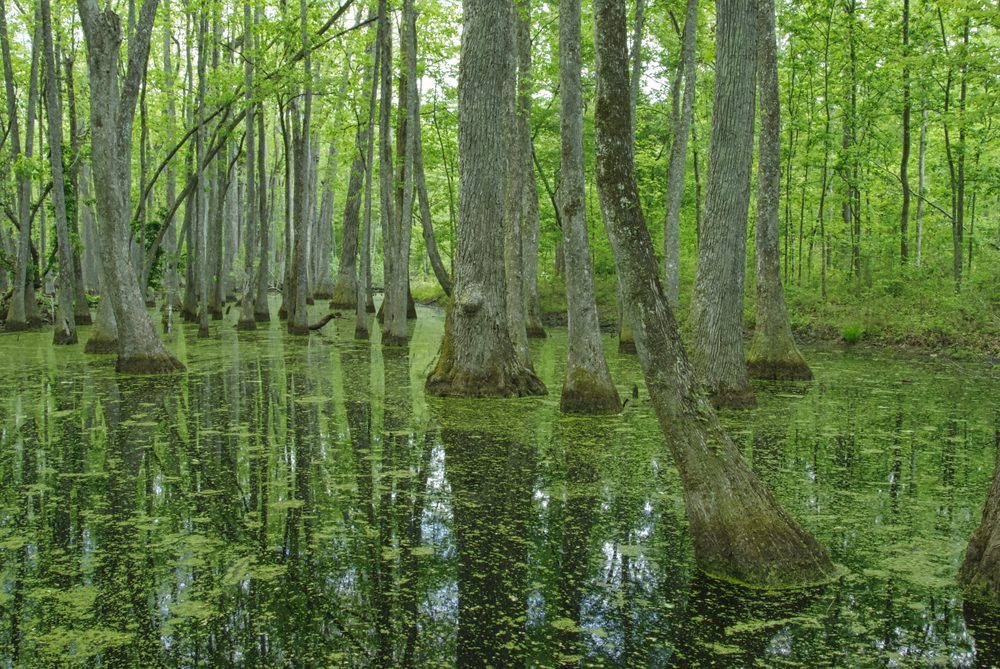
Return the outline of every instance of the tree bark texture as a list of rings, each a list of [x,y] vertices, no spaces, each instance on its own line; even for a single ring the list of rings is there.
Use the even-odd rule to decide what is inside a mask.
[[[581,23],[580,0],[561,0],[559,22],[560,106],[561,140],[561,207],[562,232],[565,251],[568,324],[567,366],[560,401],[561,411],[569,413],[615,413],[621,410],[621,402],[606,363],[596,305],[593,274],[587,229],[583,137],[583,100],[581,74]]]
[[[502,219],[504,208],[503,177],[506,168],[508,97],[513,91],[514,60],[509,56],[514,45],[510,0],[465,0],[463,7],[463,34],[459,70],[459,221],[454,293],[447,309],[445,331],[438,360],[427,380],[426,391],[434,395],[479,396],[516,396],[544,394],[546,388],[536,374],[518,361],[509,333],[504,291]]]
[[[56,225],[59,261],[59,270],[53,340],[55,344],[75,344],[77,340],[74,306],[74,271],[72,249],[68,229],[62,147],[62,104],[53,41],[51,12],[49,0],[40,0],[45,69],[45,95],[48,112],[49,154],[53,185],[51,196]]]
[[[993,479],[982,514],[981,523],[970,539],[962,565],[959,572],[959,580],[966,589],[968,597],[995,602],[1000,601],[1000,457],[998,457]],[[996,443],[1000,448],[1000,432]]]
[[[770,588],[800,586],[828,578],[834,570],[820,545],[785,513],[754,473],[720,423],[710,403],[703,395],[680,339],[678,327],[659,280],[657,264],[642,213],[634,170],[629,116],[620,113],[628,96],[625,14],[621,0],[595,0],[595,16],[599,65],[596,109],[597,181],[605,223],[627,300],[631,300],[633,325],[639,359],[659,422],[680,474],[697,565],[709,575]],[[720,37],[728,28],[737,0],[719,0]]]
[[[672,92],[672,134],[669,152],[666,192],[666,206],[664,236],[664,272],[667,294],[672,309],[677,310],[679,296],[679,278],[680,210],[684,187],[688,140],[693,112],[696,88],[696,46],[698,15],[698,0],[687,0],[684,28],[682,34],[681,56]],[[681,99],[680,87],[683,76],[683,103]]]
[[[691,315],[695,343],[693,354],[695,365],[716,406],[737,408],[754,406],[756,402],[747,375],[742,334],[743,296],[747,222],[752,168],[756,77],[756,4],[721,0],[717,3],[716,70],[711,143],[704,225],[701,237]]]
[[[519,0],[515,5],[518,92],[516,101],[521,183],[521,198],[522,204],[520,217],[521,259],[521,281],[525,332],[528,338],[545,338],[545,332],[541,318],[542,314],[538,293],[538,262],[540,231],[540,217],[537,188],[532,161],[532,136],[531,132],[533,73],[530,15],[530,0]]]
[[[756,283],[757,313],[755,329],[747,360],[748,371],[754,378],[807,380],[812,378],[812,372],[794,342],[788,317],[780,271],[779,248],[779,220],[781,184],[780,161],[781,134],[774,4],[774,0],[757,0],[758,76],[760,119],[758,154],[757,207],[755,232],[756,254]]]
[[[113,310],[117,327],[118,345],[117,370],[128,373],[159,373],[183,370],[183,365],[168,351],[154,331],[129,254],[128,243],[129,238],[132,128],[139,82],[146,65],[157,0],[144,0],[134,33],[130,35],[125,78],[119,82],[119,50],[122,39],[120,19],[110,8],[101,12],[95,0],[79,0],[78,5],[87,45],[87,55],[90,77],[91,138],[96,197],[100,228],[99,249],[101,257],[102,291]]]

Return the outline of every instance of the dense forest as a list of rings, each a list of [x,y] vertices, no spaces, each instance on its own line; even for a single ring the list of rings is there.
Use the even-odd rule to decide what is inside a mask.
[[[726,653],[741,653],[740,666],[773,651],[783,624],[810,667],[828,652],[798,621],[827,587],[840,615],[856,615],[858,579],[886,579],[888,588],[936,588],[928,601],[947,599],[981,663],[1000,650],[1000,469],[992,474],[1000,434],[995,372],[1000,341],[1000,10],[986,1],[716,0],[531,2],[527,0],[244,1],[0,2],[5,114],[0,116],[0,371],[0,553],[0,659],[14,667],[91,661],[108,666],[542,665],[727,666]],[[933,557],[906,572],[895,555],[864,564],[824,501],[867,478],[864,458],[879,454],[890,482],[855,494],[857,507],[886,500],[897,528],[900,484],[942,516],[913,530]],[[914,643],[894,651],[922,662],[958,647]],[[935,483],[917,485],[921,449],[936,449]],[[812,410],[801,443],[791,398]],[[629,475],[602,469],[620,445]],[[859,400],[851,378],[894,407]],[[625,612],[628,588],[657,590]],[[909,404],[918,392],[934,395],[924,416]],[[827,414],[874,415],[846,428]],[[684,615],[669,613],[673,591],[684,591]],[[642,493],[616,488],[618,475],[641,482]],[[562,495],[556,516],[532,502]],[[617,598],[616,613],[594,613],[605,595]],[[934,375],[962,383],[942,397]],[[454,609],[457,622],[442,625],[432,611]],[[888,612],[878,625],[911,628]],[[589,573],[603,558],[605,582]],[[700,605],[711,626],[697,630]]]

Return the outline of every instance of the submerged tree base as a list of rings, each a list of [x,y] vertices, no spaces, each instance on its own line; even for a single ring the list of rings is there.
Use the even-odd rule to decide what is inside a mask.
[[[619,353],[636,354],[637,352],[636,346],[634,341],[631,337],[627,338],[623,337],[619,339],[618,348]]]
[[[158,352],[119,357],[116,364],[116,370],[121,373],[130,374],[160,374],[180,372],[185,371],[185,367],[178,359],[168,352]]]
[[[100,336],[91,336],[87,341],[84,348],[84,352],[88,354],[108,354],[117,353],[118,349],[118,342],[116,338],[111,338]]]
[[[514,374],[507,370],[490,374],[473,376],[453,370],[442,370],[436,369],[427,380],[425,387],[426,392],[432,395],[447,397],[514,397],[537,396],[548,394],[544,384],[534,372],[524,369]]]
[[[967,592],[967,596],[975,600],[1000,603],[1000,469],[995,468],[993,481],[983,509],[981,523],[970,539],[962,565],[959,572],[959,580]],[[995,467],[1000,467],[1000,451],[998,451]],[[1000,434],[997,438],[1000,447]]]
[[[56,345],[72,345],[78,343],[78,339],[76,330],[69,331],[59,328],[55,328],[53,335],[53,343]]]
[[[74,319],[77,326],[92,325],[93,321],[89,311],[83,312],[74,315]]]
[[[256,324],[257,322],[255,317],[245,318],[241,317],[237,323],[236,329],[239,331],[251,331],[256,330],[257,326]]]
[[[253,316],[255,321],[259,323],[266,323],[270,322],[271,318],[269,310],[265,309],[259,311],[255,309]]]
[[[565,413],[594,415],[619,413],[622,409],[622,404],[617,391],[613,384],[600,378],[588,370],[578,368],[568,374],[563,386],[560,399],[560,410]]]
[[[771,380],[798,380],[805,381],[813,379],[813,373],[805,360],[800,357],[797,359],[780,359],[750,358],[747,362],[748,375],[752,378]]]
[[[547,337],[547,334],[543,326],[539,323],[529,323],[526,324],[526,332],[528,338],[543,339]]]
[[[748,388],[744,389],[722,388],[719,389],[711,388],[707,390],[708,397],[715,409],[720,409],[724,408],[731,409],[749,409],[757,406],[757,401],[752,389]]]

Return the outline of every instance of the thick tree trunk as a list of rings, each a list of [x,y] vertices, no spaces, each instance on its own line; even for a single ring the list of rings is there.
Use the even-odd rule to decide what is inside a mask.
[[[834,568],[818,543],[784,512],[754,473],[721,425],[709,402],[704,398],[680,339],[677,324],[664,296],[650,237],[643,220],[634,171],[629,117],[620,113],[628,94],[625,18],[623,4],[617,0],[596,0],[595,19],[597,26],[598,80],[596,108],[597,182],[609,238],[625,291],[635,308],[630,311],[640,361],[657,418],[680,474],[697,565],[709,575],[759,586],[800,586],[829,578]],[[739,8],[737,0],[721,0],[717,2],[720,38],[731,38],[735,22],[753,25],[754,15]],[[732,66],[723,58],[718,66]]]
[[[52,20],[49,0],[40,0],[45,68],[45,94],[48,113],[49,153],[53,185],[51,196],[56,225],[59,260],[59,270],[53,340],[55,344],[75,344],[77,340],[74,306],[74,292],[73,285],[74,271],[72,251],[68,228],[65,191],[64,186],[62,144],[62,105],[52,33]]]
[[[330,308],[350,308],[356,306],[357,288],[357,261],[360,217],[366,165],[364,153],[368,135],[371,131],[368,126],[361,125],[356,132],[354,158],[351,165],[344,210],[341,249],[337,274],[330,304]],[[366,67],[365,82],[370,85],[370,71]]]
[[[144,0],[135,32],[130,36],[125,80],[119,81],[119,51],[122,38],[119,16],[109,9],[101,12],[95,0],[79,0],[78,4],[87,44],[87,55],[90,74],[92,149],[96,196],[101,232],[99,236],[103,297],[109,300],[115,316],[118,338],[118,370],[123,372],[158,373],[182,370],[183,366],[166,348],[155,333],[140,290],[136,273],[130,260],[127,245],[130,235],[131,134],[138,86],[147,62],[152,25],[158,0]]]
[[[608,370],[603,348],[597,310],[587,229],[583,137],[583,100],[581,76],[581,27],[580,0],[561,0],[559,19],[560,108],[561,130],[561,213],[563,241],[566,252],[566,283],[568,310],[568,335],[566,375],[560,399],[560,410],[570,413],[615,413],[621,410],[621,402]]]
[[[781,135],[774,6],[773,0],[757,0],[758,79],[759,89],[760,123],[758,151],[757,210],[755,235],[756,247],[756,280],[757,314],[754,336],[749,351],[747,365],[751,377],[768,379],[812,379],[812,372],[795,345],[787,313],[779,262],[780,161]]]
[[[959,580],[966,589],[969,598],[996,602],[1000,601],[1000,431],[996,437],[998,458],[996,464],[992,484],[983,509],[981,522],[969,541],[964,560],[959,572]]]
[[[756,402],[750,386],[745,363],[742,327],[746,234],[752,167],[756,77],[756,4],[720,0],[716,6],[729,14],[719,19],[716,42],[716,70],[710,159],[703,231],[701,237],[691,316],[695,343],[693,354],[695,365],[716,406],[738,408],[754,406]]]
[[[684,29],[683,27],[681,57],[672,89],[672,135],[670,144],[666,191],[666,208],[664,230],[664,272],[667,294],[672,309],[677,310],[679,296],[679,253],[680,231],[679,223],[681,203],[684,187],[688,140],[693,112],[696,88],[696,49],[698,14],[698,0],[687,0]],[[683,105],[680,91],[683,74]]]
[[[455,267],[455,290],[446,315],[445,331],[437,364],[427,379],[426,390],[432,395],[482,396],[515,396],[543,394],[546,388],[534,372],[519,362],[509,335],[504,292],[502,220],[503,204],[503,182],[496,176],[505,174],[508,112],[515,74],[510,54],[514,44],[510,0],[465,0],[463,7],[463,36],[459,70],[459,139],[460,169],[458,249]]]
[[[392,282],[395,261],[396,235],[393,182],[392,135],[391,111],[392,103],[392,39],[387,0],[379,0],[379,25],[378,29],[380,70],[379,75],[380,96],[379,111],[379,180],[380,202],[380,224],[383,252],[383,285],[386,292]],[[384,292],[382,310],[386,308],[389,295]]]

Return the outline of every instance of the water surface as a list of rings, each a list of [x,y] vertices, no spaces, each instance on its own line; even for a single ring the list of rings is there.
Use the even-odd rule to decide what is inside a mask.
[[[760,408],[723,417],[753,465],[789,511],[824,544],[846,575],[815,591],[766,596],[706,581],[695,571],[679,482],[646,396],[635,356],[619,356],[608,339],[609,364],[624,398],[636,382],[641,392],[618,418],[561,418],[557,406],[565,356],[565,330],[531,343],[536,368],[551,390],[547,398],[503,401],[427,399],[421,389],[440,342],[442,315],[421,308],[409,351],[356,343],[352,318],[334,321],[308,339],[285,337],[282,326],[236,335],[233,313],[202,341],[185,325],[169,341],[189,371],[175,379],[123,378],[113,372],[113,357],[84,356],[80,347],[54,349],[49,332],[0,336],[0,666],[469,667],[863,667],[990,666],[997,661],[997,616],[964,603],[954,577],[990,484],[1000,428],[1000,378],[989,365],[846,351],[806,351],[818,379],[810,384],[759,384]]]

